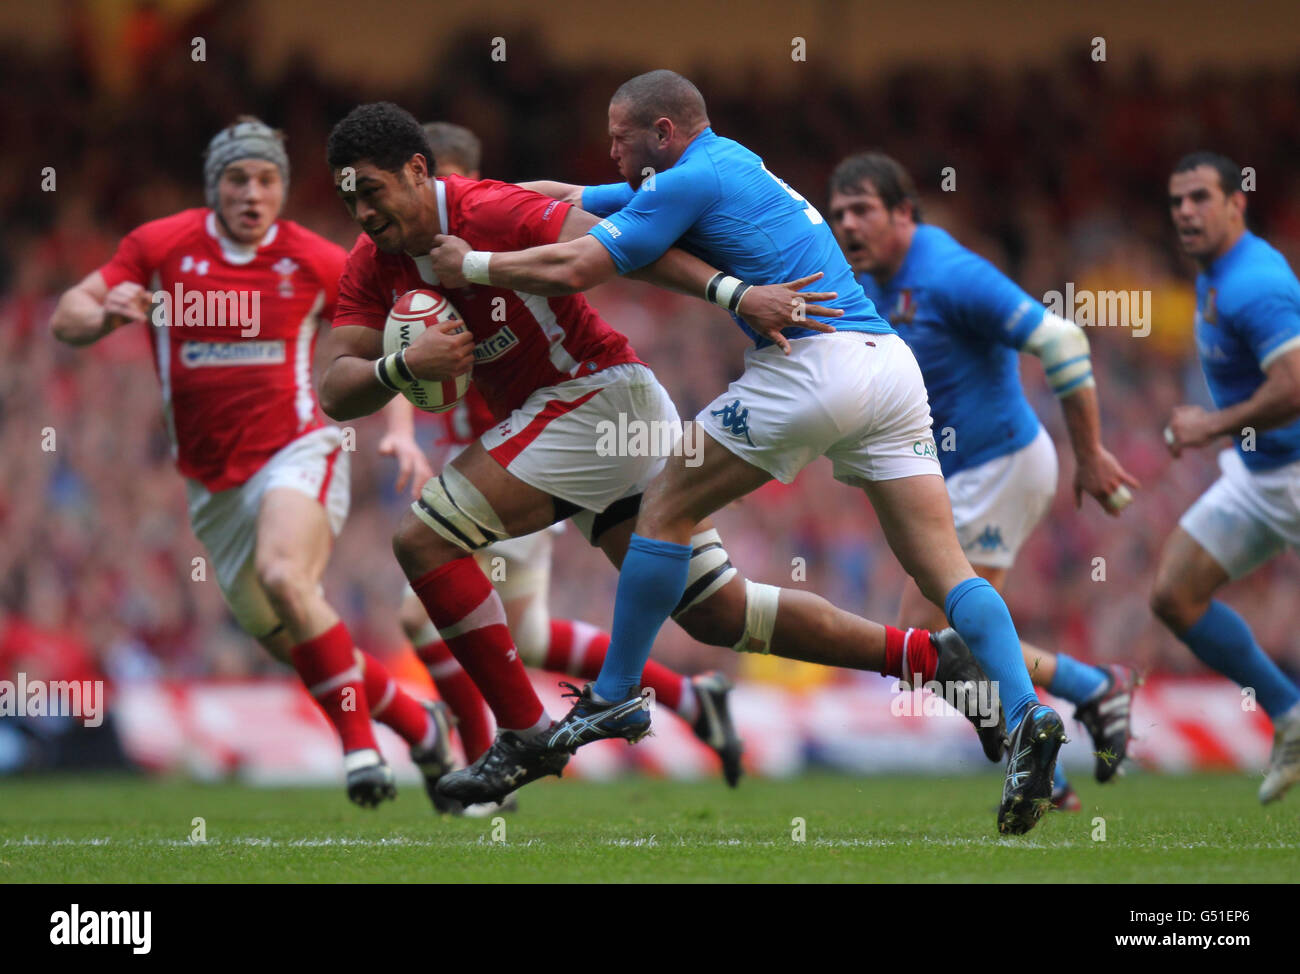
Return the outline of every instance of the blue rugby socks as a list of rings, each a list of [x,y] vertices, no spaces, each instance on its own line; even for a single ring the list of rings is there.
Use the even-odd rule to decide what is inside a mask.
[[[1047,689],[1052,694],[1076,704],[1083,704],[1104,690],[1108,683],[1108,676],[1104,671],[1097,667],[1082,663],[1063,653],[1056,655],[1056,671]]]
[[[620,573],[609,648],[593,691],[598,698],[608,702],[623,701],[639,685],[657,633],[681,599],[686,587],[692,547],[643,537],[633,533]]]
[[[1037,703],[1036,695],[1023,658],[1018,635],[1004,601],[990,583],[983,578],[975,577],[959,583],[947,595],[944,606],[946,617],[968,645],[989,679],[997,689],[1005,714],[1008,733],[1014,732],[1030,706]]]
[[[1202,662],[1246,688],[1253,688],[1258,702],[1270,717],[1277,718],[1300,701],[1300,690],[1259,647],[1244,619],[1224,603],[1213,600],[1204,615],[1180,638]]]

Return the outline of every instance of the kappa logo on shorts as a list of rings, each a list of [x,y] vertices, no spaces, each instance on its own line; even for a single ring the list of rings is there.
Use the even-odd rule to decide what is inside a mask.
[[[990,552],[998,549],[1007,550],[1003,540],[1000,528],[993,525],[986,525],[983,531],[974,539],[974,543],[983,551]]]
[[[755,446],[749,435],[748,418],[749,411],[747,407],[742,409],[740,401],[738,398],[731,404],[719,410],[711,410],[711,415],[719,418],[720,425],[734,436],[744,438],[749,445]]]
[[[938,460],[936,446],[933,439],[917,440],[912,444],[912,448],[915,455]]]

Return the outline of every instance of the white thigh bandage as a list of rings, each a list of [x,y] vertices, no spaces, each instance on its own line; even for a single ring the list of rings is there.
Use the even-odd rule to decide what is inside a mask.
[[[737,573],[722,545],[719,533],[713,529],[693,535],[691,539],[692,552],[689,563],[687,583],[683,596],[671,615],[675,618],[707,599],[730,581]]]
[[[1062,398],[1080,390],[1095,385],[1091,366],[1089,341],[1081,328],[1074,323],[1048,311],[1039,325],[1026,340],[1022,350],[1038,356],[1043,364],[1047,379],[1057,397]]]
[[[764,654],[770,653],[771,645],[779,603],[780,587],[746,580],[745,630],[740,640],[732,647],[734,651]]]
[[[430,479],[422,489],[420,498],[412,504],[412,510],[425,524],[445,539],[469,553],[506,538],[507,533],[502,523],[482,493],[465,477],[453,467],[448,467],[438,476]]]

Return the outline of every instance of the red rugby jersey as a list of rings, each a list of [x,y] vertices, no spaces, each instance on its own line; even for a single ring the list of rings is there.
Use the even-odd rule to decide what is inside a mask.
[[[476,387],[472,383],[466,395],[453,409],[439,413],[427,413],[417,410],[415,415],[427,417],[438,424],[438,441],[440,445],[463,446],[473,442],[496,423],[496,419]]]
[[[472,284],[460,289],[443,288],[432,275],[432,258],[382,253],[364,233],[352,248],[339,287],[338,311],[333,320],[334,327],[357,325],[382,330],[391,307],[403,293],[416,288],[432,289],[448,298],[462,317],[475,340],[473,380],[494,416],[504,416],[521,405],[533,391],[619,364],[640,362],[626,338],[603,320],[581,294],[547,298],[502,288]],[[447,233],[461,237],[475,250],[503,252],[555,243],[570,205],[508,183],[451,176],[440,178],[436,184],[440,220]]]
[[[214,492],[238,486],[250,478],[272,455],[299,436],[323,425],[312,381],[312,362],[319,323],[334,317],[339,277],[347,257],[342,248],[288,220],[277,221],[258,248],[243,248],[218,235],[215,216],[208,208],[196,208],[142,225],[124,238],[112,259],[99,270],[110,288],[125,280],[138,283],[155,293],[149,332],[162,389],[165,418],[180,472]]]

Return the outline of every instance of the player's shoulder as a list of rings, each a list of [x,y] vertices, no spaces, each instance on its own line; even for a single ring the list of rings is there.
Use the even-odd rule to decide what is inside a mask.
[[[961,244],[946,229],[930,224],[919,224],[915,231],[912,244],[916,257],[915,266],[919,272],[937,286],[969,286],[976,284],[1006,278],[992,262]]]
[[[1282,301],[1295,305],[1300,302],[1300,281],[1283,254],[1261,237],[1248,233],[1230,255],[1229,264],[1211,285],[1218,284],[1217,303],[1220,311],[1229,316],[1239,312],[1248,312],[1251,307]]]
[[[159,245],[179,242],[207,232],[206,225],[211,211],[204,206],[180,211],[174,214],[145,222],[134,229],[130,235],[147,244]]]
[[[763,159],[740,143],[718,135],[710,128],[706,128],[687,148],[677,164],[661,175],[690,176],[697,180],[702,173],[714,177],[715,181],[721,181],[729,169],[734,171],[737,167],[750,168],[763,168]]]
[[[515,184],[487,179],[474,180],[457,176],[442,177],[446,186],[449,229],[451,233],[463,237],[471,244],[493,249],[503,234],[512,239],[522,227],[545,238],[548,228],[555,228],[570,210],[569,204]]]
[[[541,194],[514,184],[491,179],[474,179],[453,175],[440,177],[445,186],[451,218],[454,226],[456,218],[473,219],[475,215],[487,211],[496,212],[503,208],[511,207],[524,200],[539,198]]]

